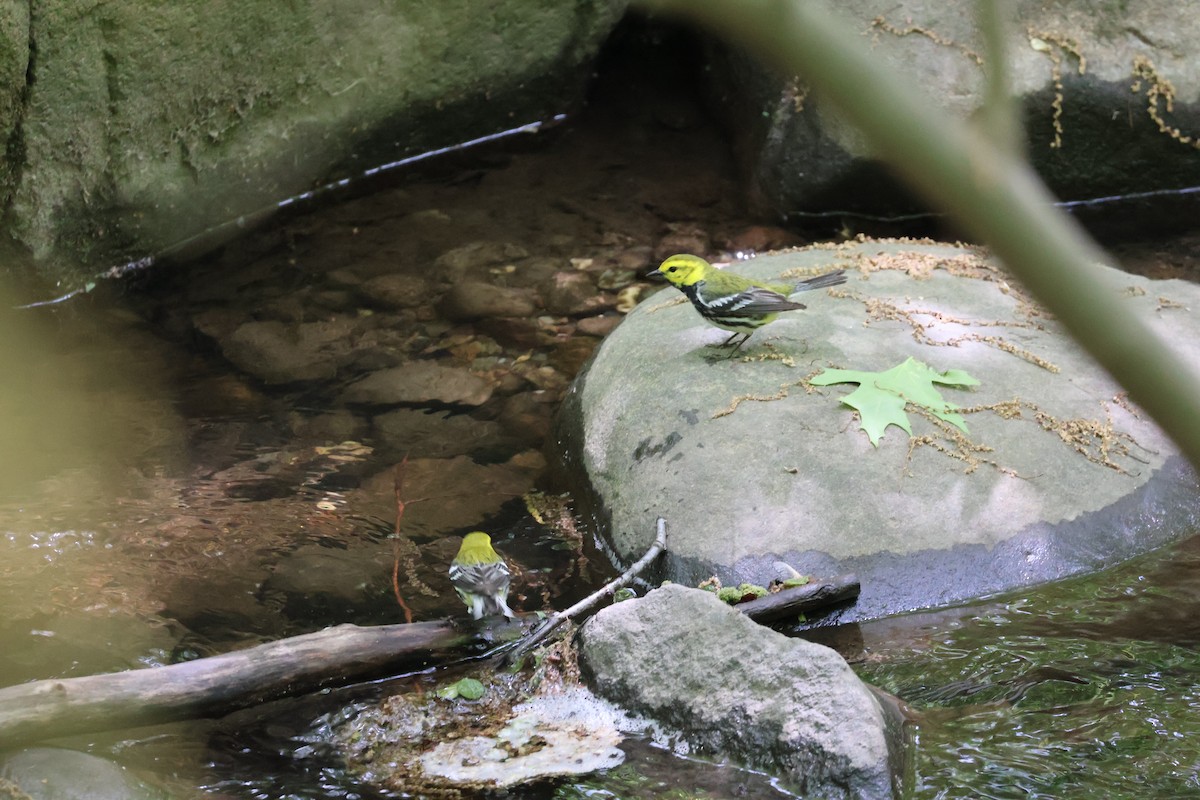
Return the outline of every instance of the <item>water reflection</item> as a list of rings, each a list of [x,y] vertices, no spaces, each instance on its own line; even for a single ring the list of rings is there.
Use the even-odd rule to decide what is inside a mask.
[[[60,313],[12,311],[13,296],[0,292],[0,335],[0,454],[0,605],[6,610],[0,628],[0,681],[10,683],[50,674],[65,675],[133,666],[168,654],[172,637],[159,635],[169,624],[153,617],[158,606],[137,597],[141,576],[131,579],[118,551],[131,521],[125,513],[133,498],[147,491],[155,477],[178,468],[184,449],[183,425],[164,390],[164,352],[152,338],[108,311],[79,308]]]

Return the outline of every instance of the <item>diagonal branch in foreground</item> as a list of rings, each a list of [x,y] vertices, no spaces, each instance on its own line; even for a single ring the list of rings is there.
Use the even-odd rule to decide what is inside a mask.
[[[601,601],[611,596],[619,589],[627,585],[666,549],[666,537],[665,520],[661,517],[656,520],[656,538],[645,554],[622,574],[599,589],[563,611],[556,612],[507,652],[506,658],[509,663],[514,663],[546,639],[566,621],[591,609]]]

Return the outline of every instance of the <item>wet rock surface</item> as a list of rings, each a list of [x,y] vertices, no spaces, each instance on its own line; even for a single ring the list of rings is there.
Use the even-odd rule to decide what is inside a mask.
[[[1200,121],[1197,109],[1163,101],[1165,96],[1194,97],[1200,94],[1200,72],[1190,55],[1196,19],[1181,19],[1171,2],[1145,2],[1136,6],[1021,3],[1006,31],[1006,73],[1022,122],[1022,144],[1029,160],[1058,198],[1083,201],[1135,191],[1173,190],[1200,181],[1200,171],[1190,145]],[[734,137],[743,168],[776,211],[802,220],[809,211],[819,216],[831,208],[849,212],[893,214],[923,207],[869,151],[861,134],[798,78],[771,73],[742,52],[715,43],[705,76]],[[860,34],[883,65],[918,82],[930,101],[959,119],[970,120],[984,105],[985,65],[977,17],[969,7],[898,6],[877,0],[856,0],[838,5],[840,20]],[[1139,205],[1077,209],[1101,237],[1168,225],[1177,230],[1189,230],[1195,211],[1188,198],[1163,196]]]
[[[645,598],[618,603],[597,613],[581,630],[580,662],[594,691],[622,707],[655,720],[665,728],[659,736],[684,743],[694,753],[731,759],[775,774],[806,796],[841,798],[890,798],[894,796],[889,747],[899,757],[904,742],[889,737],[886,715],[873,694],[834,650],[799,639],[791,639],[753,622],[708,592],[671,585],[650,592]]]
[[[849,283],[806,299],[809,309],[784,315],[754,335],[736,358],[708,347],[725,339],[672,290],[649,297],[604,343],[563,404],[558,436],[579,497],[590,495],[618,555],[631,561],[644,551],[656,517],[665,517],[674,533],[660,577],[693,586],[715,573],[728,586],[787,578],[789,568],[821,577],[857,572],[863,591],[856,604],[833,618],[846,621],[941,605],[1101,568],[1190,534],[1200,513],[1195,479],[1170,441],[1046,314],[977,251],[913,243],[865,242],[767,256],[734,267],[762,280],[795,268],[803,275],[851,267]],[[965,410],[965,431],[909,406],[913,437],[893,425],[875,447],[860,427],[858,414],[840,402],[855,386],[816,386],[815,378],[825,367],[883,372],[912,357],[942,371],[962,369],[981,382],[971,389],[940,388],[944,399]],[[1190,308],[1200,308],[1200,295],[1191,283],[1161,284],[1107,269],[1098,276],[1166,337],[1200,361],[1200,325]],[[1179,300],[1164,305],[1162,292]]]
[[[2,190],[10,211],[5,233],[35,254],[47,273],[81,282],[101,268],[184,242],[193,254],[221,245],[270,213],[278,202],[353,171],[563,113],[577,105],[598,49],[624,12],[625,2],[600,0],[568,8],[517,2],[500,8],[467,0],[431,5],[346,7],[328,3],[272,9],[244,6],[213,9],[199,22],[192,8],[160,8],[148,15],[143,3],[121,0],[81,18],[69,4],[4,13],[0,65],[0,120],[7,138],[23,142],[8,155]],[[146,61],[146,54],[171,52],[171,59]],[[256,69],[242,69],[252,51]]]

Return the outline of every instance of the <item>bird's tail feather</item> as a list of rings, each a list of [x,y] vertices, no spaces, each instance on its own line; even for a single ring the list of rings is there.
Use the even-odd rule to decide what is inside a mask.
[[[794,293],[829,287],[845,283],[847,279],[844,270],[836,270],[804,280],[796,284],[793,290]]]

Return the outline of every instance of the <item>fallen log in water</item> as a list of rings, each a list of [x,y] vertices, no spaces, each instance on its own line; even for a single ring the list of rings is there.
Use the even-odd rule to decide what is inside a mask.
[[[421,668],[496,645],[485,627],[464,627],[445,621],[365,627],[346,624],[229,653],[173,665],[83,677],[42,680],[0,689],[0,748],[61,736],[204,717],[216,717],[264,702]],[[756,621],[763,622],[834,604],[858,595],[856,576],[849,575],[792,589],[735,606]]]
[[[423,667],[432,662],[439,651],[462,650],[484,642],[480,634],[445,621],[365,627],[347,624],[242,650],[173,665],[75,678],[43,680],[0,689],[0,747],[67,735],[201,717],[214,717],[264,702]]]

